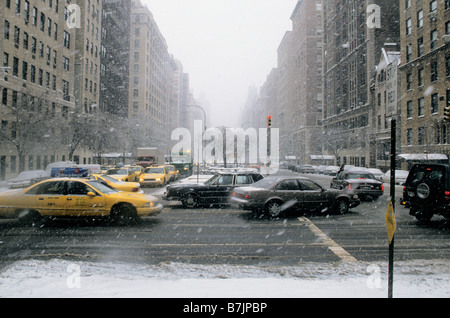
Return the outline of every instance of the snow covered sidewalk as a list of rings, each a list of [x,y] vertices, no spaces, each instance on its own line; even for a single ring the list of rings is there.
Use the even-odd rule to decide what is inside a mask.
[[[387,298],[387,263],[342,262],[333,264],[307,263],[289,267],[283,266],[200,265],[180,263],[163,263],[156,265],[141,265],[118,263],[73,262],[57,259],[48,261],[30,260],[17,262],[0,270],[0,297],[23,298],[43,297],[68,298],[130,298],[261,298]],[[450,260],[426,260],[420,261],[396,262],[394,266],[394,298],[448,298],[450,294]]]

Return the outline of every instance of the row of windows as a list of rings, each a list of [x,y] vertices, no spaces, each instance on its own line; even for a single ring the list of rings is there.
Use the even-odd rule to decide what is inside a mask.
[[[40,113],[44,112],[45,115],[54,118],[56,115],[57,104],[53,102],[50,103],[49,101],[43,98],[25,94],[19,92],[14,90],[9,90],[6,88],[1,88],[1,101],[2,105],[7,106],[10,98],[12,108],[20,109],[26,109],[27,111]],[[68,119],[68,106],[61,106],[61,117]],[[4,121],[2,121],[2,127],[4,127]]]
[[[435,60],[430,62],[430,82],[432,83],[437,81],[440,73],[439,68],[439,62]],[[424,79],[424,75],[425,69],[420,65],[417,69],[417,86],[422,88],[425,84]],[[406,75],[406,90],[409,90],[413,89],[413,74],[410,70]],[[445,76],[450,78],[450,56],[447,55],[445,65]]]
[[[443,144],[448,144],[449,142],[448,130],[446,124],[438,124],[431,128],[423,127],[419,127],[416,129],[410,128],[406,130],[406,145],[410,146],[414,145],[414,141],[419,145],[425,145],[436,144],[436,145]],[[433,134],[430,134],[428,130],[433,129]]]
[[[430,113],[433,114],[438,114],[439,112],[439,93],[435,93],[430,96]],[[418,98],[416,105],[417,107],[417,115],[418,117],[425,116],[425,99],[425,97]],[[408,100],[406,106],[406,116],[408,119],[412,119],[414,113],[414,109],[413,100]],[[447,89],[446,94],[446,105],[450,107],[450,89]]]
[[[22,65],[21,70],[22,70],[21,77],[22,79],[39,85],[55,91],[57,90],[57,77],[49,72],[30,64],[26,61],[22,61]],[[65,100],[69,100],[69,82],[62,80],[61,83],[61,89],[63,93],[63,97]],[[13,57],[12,64],[12,72],[13,76],[19,76],[19,66],[20,62],[17,57]],[[9,54],[4,51],[3,58],[3,67],[9,67]],[[63,69],[68,71],[70,63],[68,58],[63,57]],[[53,51],[53,63],[56,64],[56,51]],[[47,54],[50,59],[50,48]]]

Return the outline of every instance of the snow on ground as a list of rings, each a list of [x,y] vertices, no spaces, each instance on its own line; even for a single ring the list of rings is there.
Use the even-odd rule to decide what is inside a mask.
[[[115,263],[74,262],[57,259],[47,261],[35,260],[18,261],[0,270],[0,297],[23,298],[45,297],[64,298],[224,298],[358,298],[384,298],[388,296],[387,263],[344,262],[331,264],[313,263],[306,263],[295,266],[245,266],[223,265],[200,265],[168,262],[154,265]],[[423,261],[394,262],[394,281],[393,294],[395,298],[448,298],[450,294],[450,260],[423,260]]]

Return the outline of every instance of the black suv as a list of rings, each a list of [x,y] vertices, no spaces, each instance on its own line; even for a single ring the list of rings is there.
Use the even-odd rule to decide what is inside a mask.
[[[209,206],[215,204],[224,204],[228,203],[230,197],[235,187],[247,186],[264,178],[259,172],[235,171],[224,171],[215,174],[208,180],[202,183],[179,183],[168,186],[167,187],[162,199],[170,201],[170,200],[181,201],[185,208],[194,208],[200,205],[205,205]]]
[[[447,218],[450,217],[450,165],[444,164],[415,164],[412,168],[405,183],[403,191],[403,197],[400,203],[410,208],[410,215],[414,216],[421,221],[429,221],[434,214],[440,214]]]

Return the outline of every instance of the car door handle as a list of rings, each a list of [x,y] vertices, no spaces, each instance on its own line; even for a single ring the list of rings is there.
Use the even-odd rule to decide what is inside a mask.
[[[73,199],[72,198],[68,198],[65,200],[69,201]]]
[[[42,197],[38,198],[38,200],[45,200],[43,199],[45,198]]]

